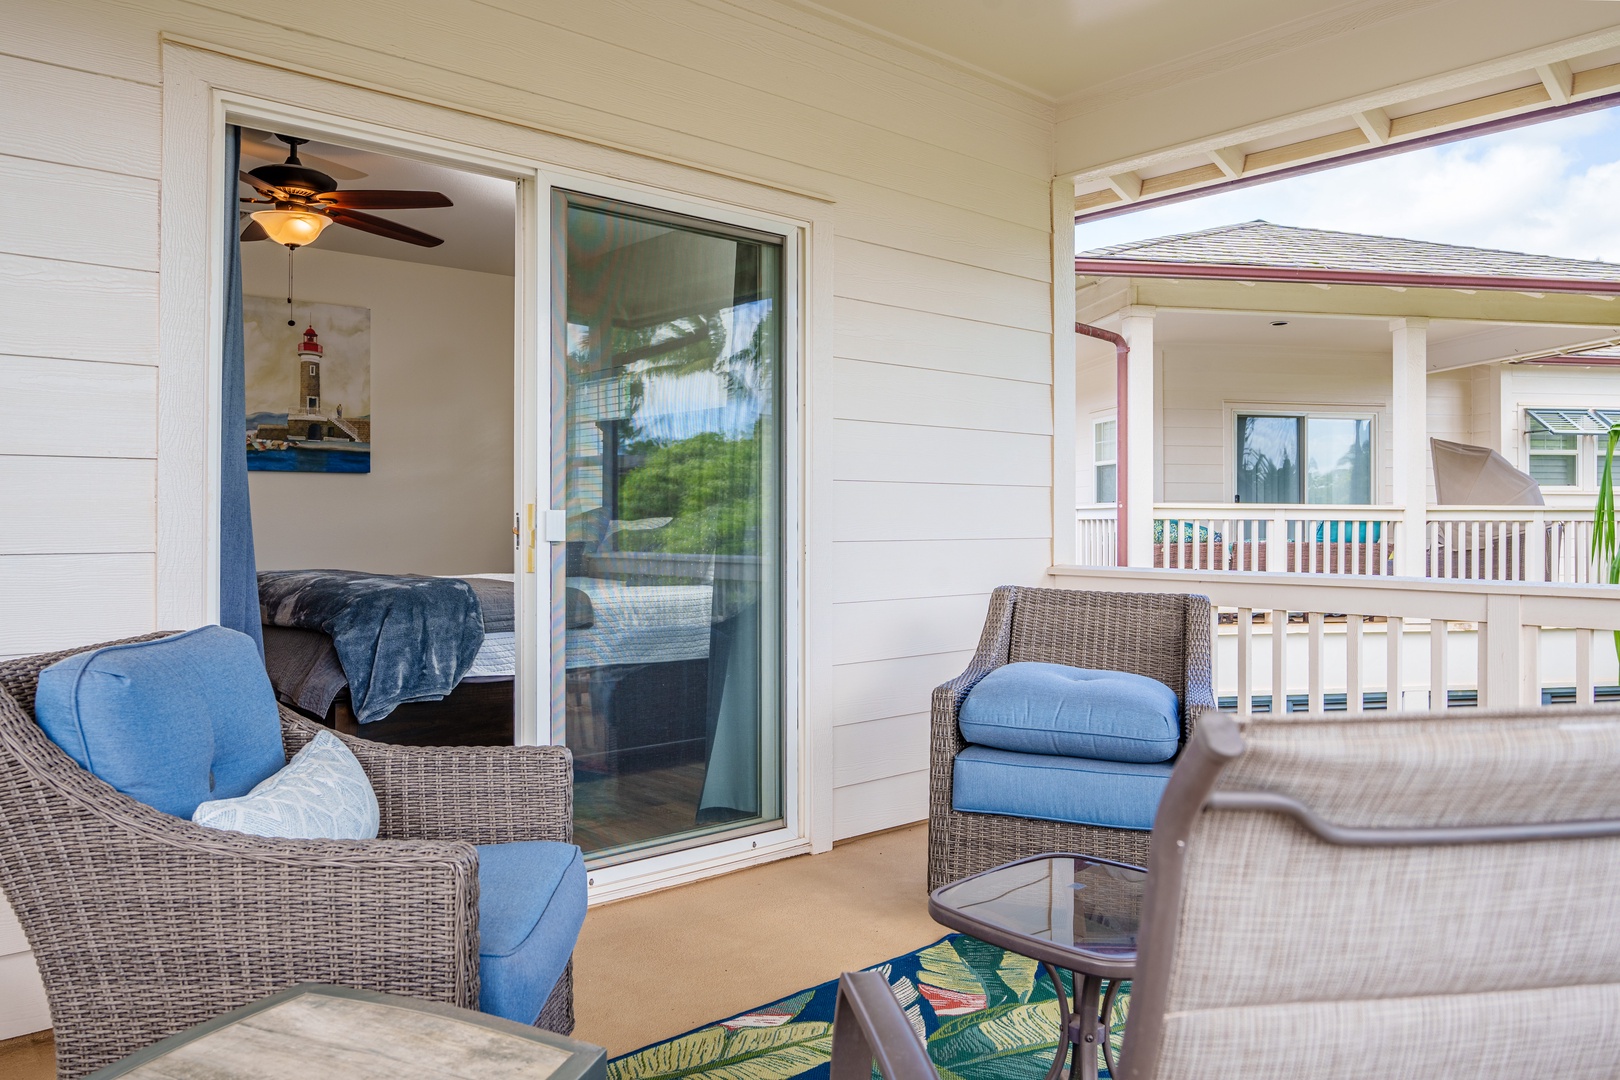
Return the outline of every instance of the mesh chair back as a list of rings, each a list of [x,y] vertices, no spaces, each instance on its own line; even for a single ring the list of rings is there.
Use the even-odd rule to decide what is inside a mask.
[[[1600,709],[1546,709],[1514,713],[1471,712],[1379,718],[1257,720],[1241,726],[1242,750],[1230,766],[1209,768],[1198,792],[1199,761],[1233,724],[1205,719],[1165,799],[1153,840],[1147,922],[1122,1071],[1131,1078],[1343,1078],[1372,1076],[1612,1078],[1620,1064],[1620,711]]]

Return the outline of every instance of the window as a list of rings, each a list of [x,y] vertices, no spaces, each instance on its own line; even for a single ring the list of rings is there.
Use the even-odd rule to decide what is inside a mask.
[[[1098,420],[1093,423],[1095,498],[1096,503],[1118,503],[1117,483],[1117,421],[1113,419]]]
[[[1597,488],[1607,450],[1607,433],[1620,417],[1620,413],[1609,410],[1550,409],[1526,408],[1525,440],[1527,471],[1542,487],[1593,491]]]
[[[1243,503],[1301,503],[1339,505],[1369,504],[1372,500],[1372,422],[1370,418],[1338,415],[1241,415],[1237,416],[1236,501]]]
[[[318,405],[318,398],[314,397],[308,397],[306,400],[306,407],[310,409],[315,409]]]
[[[1529,474],[1543,487],[1578,487],[1579,444],[1583,436],[1575,434],[1534,430],[1529,433]]]

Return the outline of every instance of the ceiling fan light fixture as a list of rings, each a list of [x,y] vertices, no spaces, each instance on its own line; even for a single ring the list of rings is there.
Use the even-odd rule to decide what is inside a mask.
[[[305,246],[315,241],[332,220],[324,214],[302,209],[272,209],[252,212],[249,216],[262,227],[271,240],[291,248]]]

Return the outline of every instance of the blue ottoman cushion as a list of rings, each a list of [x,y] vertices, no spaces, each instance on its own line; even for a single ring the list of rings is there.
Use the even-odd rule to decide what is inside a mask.
[[[1150,830],[1161,797],[1173,768],[1172,763],[1136,763],[1093,760],[1066,756],[1028,754],[969,745],[954,760],[953,807],[959,811],[989,813],[1132,830]]]
[[[1009,751],[1125,762],[1148,763],[1168,761],[1177,753],[1181,728],[1178,696],[1166,685],[1149,677],[1123,672],[1095,670],[1048,663],[1020,662],[997,667],[972,689],[960,709],[959,728],[968,743]]]
[[[530,841],[479,846],[480,1011],[525,1024],[533,1024],[566,966],[586,915],[587,885],[582,853],[576,845],[553,842]]]
[[[111,646],[74,655],[41,671],[35,703],[36,720],[48,736],[82,767],[130,797],[169,814],[189,819],[202,801],[241,797],[286,764],[276,699],[256,644],[246,635],[218,626],[209,626],[159,639]]]

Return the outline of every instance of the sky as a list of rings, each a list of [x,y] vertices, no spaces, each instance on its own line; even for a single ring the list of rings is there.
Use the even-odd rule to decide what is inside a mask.
[[[1572,116],[1453,144],[1430,148],[1119,216],[1076,226],[1078,252],[1108,245],[1260,219],[1284,225],[1365,233],[1519,252],[1620,262],[1620,109]]]

